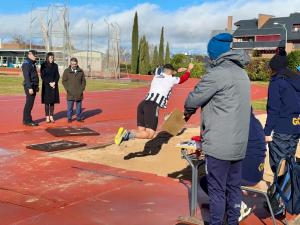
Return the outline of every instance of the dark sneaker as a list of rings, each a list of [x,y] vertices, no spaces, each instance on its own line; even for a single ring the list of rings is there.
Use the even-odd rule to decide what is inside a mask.
[[[23,124],[26,126],[39,126],[39,124],[34,122],[24,122]]]
[[[241,204],[240,213],[239,222],[240,222],[244,219],[251,214],[252,210],[252,208],[247,206],[242,200]]]
[[[68,123],[72,123],[72,119],[68,119],[67,121]]]
[[[81,118],[79,118],[78,117],[77,122],[83,122],[85,121]]]

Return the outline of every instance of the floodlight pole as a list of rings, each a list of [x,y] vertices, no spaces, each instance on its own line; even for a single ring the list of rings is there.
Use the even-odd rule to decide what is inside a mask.
[[[287,51],[287,31],[286,24],[282,24],[277,22],[272,23],[275,25],[279,25],[283,27],[285,31],[285,48]]]

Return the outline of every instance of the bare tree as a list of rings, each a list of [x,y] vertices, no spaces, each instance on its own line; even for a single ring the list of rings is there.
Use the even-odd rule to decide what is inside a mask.
[[[24,36],[23,36],[19,34],[15,34],[13,37],[13,41],[18,44],[21,45],[25,45],[26,43]]]

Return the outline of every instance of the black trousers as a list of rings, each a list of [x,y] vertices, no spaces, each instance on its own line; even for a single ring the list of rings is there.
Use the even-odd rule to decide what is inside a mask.
[[[34,103],[36,95],[36,93],[34,89],[34,94],[32,95],[29,94],[29,90],[25,87],[24,88],[26,96],[26,101],[23,112],[23,121],[24,123],[28,123],[32,122],[32,118],[31,113]]]
[[[54,104],[45,104],[45,112],[46,116],[53,116],[54,112]]]

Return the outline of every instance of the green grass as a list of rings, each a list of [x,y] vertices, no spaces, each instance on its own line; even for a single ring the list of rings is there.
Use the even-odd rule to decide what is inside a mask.
[[[266,111],[266,109],[267,99],[262,99],[260,100],[255,100],[251,102],[252,106],[254,110],[261,110]]]
[[[267,81],[253,81],[250,83],[255,84],[267,87],[269,84],[269,82]]]
[[[267,99],[261,99],[259,100],[255,100],[251,102],[252,106],[254,110],[259,110],[266,111],[266,109]],[[267,87],[268,87],[269,83],[268,81],[254,81],[250,83],[258,85],[262,86]]]
[[[149,85],[145,82],[124,82],[104,80],[87,79],[87,82],[86,91],[101,91],[105,90],[126,89],[142,87]],[[10,95],[23,94],[24,92],[22,84],[23,82],[23,77],[19,76],[7,76],[9,75],[1,76],[0,74],[0,95]],[[60,80],[59,86],[60,92],[65,92]],[[41,86],[41,81],[40,84]]]

